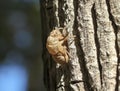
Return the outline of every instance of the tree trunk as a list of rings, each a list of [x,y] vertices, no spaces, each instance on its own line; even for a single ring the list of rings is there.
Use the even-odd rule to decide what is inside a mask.
[[[120,9],[120,5],[119,0],[40,0],[41,4],[42,29],[43,46],[43,50],[44,72],[44,78],[45,84],[48,89],[48,91],[120,91],[120,62]],[[75,41],[71,38],[68,39],[68,44],[69,52],[72,56],[67,64],[63,65],[54,62],[52,58],[48,53],[47,49],[46,48],[46,39],[50,32],[54,27],[67,27],[67,31],[71,34],[76,36]]]

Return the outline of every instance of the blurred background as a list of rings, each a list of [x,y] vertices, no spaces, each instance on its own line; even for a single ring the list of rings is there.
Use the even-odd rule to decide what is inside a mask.
[[[39,0],[0,0],[0,91],[46,91],[44,86],[43,79],[43,65],[41,57],[41,51],[42,47],[41,44],[41,40],[40,13]]]

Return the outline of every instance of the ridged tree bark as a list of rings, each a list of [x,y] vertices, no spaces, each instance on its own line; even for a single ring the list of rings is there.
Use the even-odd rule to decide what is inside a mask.
[[[120,91],[120,4],[120,0],[40,0],[41,10],[42,27],[43,49],[43,55],[42,55],[44,63],[44,81],[48,91]],[[76,35],[75,39],[70,38],[67,40],[69,52],[72,56],[69,60],[69,63],[62,65],[59,64],[54,62],[52,58],[49,54],[46,48],[46,39],[50,32],[54,27],[66,27],[68,32],[72,35]]]

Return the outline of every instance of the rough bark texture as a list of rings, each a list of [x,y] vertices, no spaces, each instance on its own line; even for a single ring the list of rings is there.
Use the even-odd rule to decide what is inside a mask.
[[[119,0],[41,0],[41,9],[43,40],[43,50],[44,72],[44,79],[46,86],[48,89],[48,91],[120,91],[120,37],[120,5]],[[68,64],[62,65],[59,64],[54,62],[50,55],[49,55],[45,46],[46,44],[46,39],[51,30],[56,27],[66,27],[68,32],[72,35],[76,35],[76,39],[70,38],[68,40],[68,44],[69,52],[72,56],[70,59]]]

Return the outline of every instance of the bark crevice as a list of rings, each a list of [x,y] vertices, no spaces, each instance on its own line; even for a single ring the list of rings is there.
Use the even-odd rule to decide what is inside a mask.
[[[85,78],[89,78],[88,74],[89,74],[85,65],[86,64],[84,60],[85,60],[84,57],[85,59],[84,51],[83,53],[82,47],[80,41],[80,34],[79,36],[80,32],[78,30],[78,19],[77,21],[78,13],[78,0],[74,0],[73,4],[74,2],[74,12],[75,16],[74,23],[73,29],[74,28],[73,34],[76,35],[75,44],[77,50],[77,54],[79,59],[79,63],[81,68],[81,72],[83,72],[80,74],[83,74],[83,79],[81,80],[73,81],[69,82],[72,84],[83,83],[84,85],[85,91],[92,91],[88,88],[91,88],[90,84],[88,80]]]
[[[101,86],[102,84],[102,67],[100,61],[100,44],[98,40],[97,31],[97,23],[96,19],[97,21],[95,8],[95,4],[94,2],[92,9],[91,8],[93,22],[94,30],[94,35],[95,43],[97,51],[97,59],[99,68],[100,74]]]
[[[64,0],[58,0],[58,15],[60,22],[59,20],[60,27],[66,27],[64,25],[65,17],[65,13],[63,9],[64,4]]]

